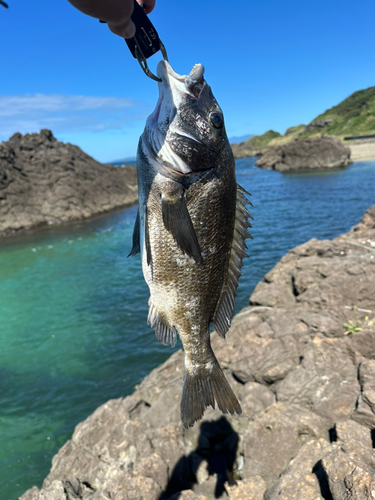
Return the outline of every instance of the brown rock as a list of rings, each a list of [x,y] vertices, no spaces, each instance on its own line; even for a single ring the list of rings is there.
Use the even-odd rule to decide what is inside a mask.
[[[266,500],[288,500],[300,498],[302,500],[323,500],[321,485],[317,476],[314,472],[314,468],[316,464],[330,449],[330,444],[326,440],[322,438],[318,440],[311,440],[305,443],[300,449],[295,457],[289,463],[276,483],[267,491]]]
[[[327,425],[323,419],[317,415],[296,405],[288,405],[281,403],[275,403],[260,414],[243,438],[244,454],[245,463],[244,468],[244,477],[256,475],[261,475],[268,485],[272,484],[304,443],[312,439],[322,438],[328,439]]]
[[[370,360],[364,360],[359,367],[359,378],[361,386],[361,393],[358,399],[358,405],[355,413],[353,416],[354,419],[361,423],[369,424],[375,428],[375,358]]]
[[[322,461],[322,468],[328,479],[329,489],[333,500],[370,500],[375,498],[375,470],[368,466],[360,459],[347,454],[339,448],[336,448],[327,456]]]
[[[340,422],[335,425],[335,430],[337,438],[337,442],[343,444],[342,450],[354,457],[358,457],[360,459],[368,466],[375,470],[375,450],[373,446],[370,429],[363,426],[349,419],[348,421]]]
[[[75,146],[57,141],[49,130],[43,130],[38,134],[15,134],[6,142],[0,143],[0,235],[9,234],[17,231],[81,219],[105,212],[114,208],[134,204],[137,200],[137,184],[135,167],[120,168],[99,163]]]
[[[67,500],[65,492],[64,484],[60,481],[55,480],[47,489],[39,490],[38,488],[34,487],[21,496],[19,500]]]
[[[318,241],[314,239],[288,252],[275,267],[256,287],[250,299],[250,304],[273,307],[288,306],[295,304],[302,304],[306,307],[323,310],[338,308],[375,310],[375,260],[372,255],[373,247],[359,244],[360,235],[358,232],[356,241],[338,238],[332,241]]]
[[[247,415],[248,418],[253,419],[256,415],[260,413],[264,410],[269,406],[275,402],[275,397],[272,391],[263,385],[258,383],[252,382],[248,382],[239,390],[239,398],[241,405],[243,413]]]
[[[357,378],[357,370],[351,359],[347,349],[340,339],[322,339],[315,337],[307,347],[304,353],[302,363],[285,377],[277,387],[276,392],[278,401],[292,402],[310,409],[333,422],[349,417],[355,408],[360,387]]]
[[[257,160],[256,165],[262,168],[277,170],[282,172],[314,170],[322,170],[344,168],[350,164],[350,148],[344,146],[338,138],[334,136],[322,135],[322,136],[292,141],[283,145],[277,146],[270,146],[265,149],[261,157]]]
[[[229,500],[262,500],[264,496],[266,489],[266,485],[264,481],[261,476],[253,476],[243,481],[239,481],[235,484],[227,486],[227,490],[229,498]]]

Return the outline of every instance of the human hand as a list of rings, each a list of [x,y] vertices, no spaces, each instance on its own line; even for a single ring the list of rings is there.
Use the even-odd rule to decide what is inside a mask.
[[[135,25],[131,19],[131,15],[133,11],[133,0],[127,0],[124,3],[128,4],[127,13],[122,19],[119,19],[114,22],[107,22],[108,28],[114,33],[124,38],[132,38],[135,34]],[[142,0],[136,1],[140,4],[143,3],[144,9],[146,14],[150,13],[153,9],[155,5],[155,0],[144,0],[142,3]]]
[[[132,38],[135,33],[135,26],[131,19],[134,6],[133,0],[69,0],[69,2],[82,12],[93,17],[107,22],[107,24],[110,30],[117,35],[123,38]],[[144,0],[143,3],[146,14],[150,13],[153,9],[155,5],[155,0]],[[137,0],[138,3],[142,3],[142,0]]]

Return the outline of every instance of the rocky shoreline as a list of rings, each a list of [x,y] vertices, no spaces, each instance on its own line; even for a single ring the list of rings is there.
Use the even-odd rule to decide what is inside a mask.
[[[220,498],[256,500],[367,500],[375,497],[375,326],[371,321],[375,316],[375,204],[351,231],[332,240],[311,240],[291,250],[259,283],[250,298],[249,306],[235,316],[228,338],[224,343],[213,331],[213,348],[242,406],[242,416],[229,417],[211,409],[206,412],[203,421],[187,431],[182,429],[179,416],[179,405],[183,372],[183,352],[178,351],[145,378],[132,395],[107,402],[76,427],[73,435],[53,459],[51,471],[40,490],[35,486],[22,495],[21,500],[196,500]]]
[[[132,166],[121,168],[99,163],[76,146],[57,141],[51,131],[43,129],[39,134],[15,134],[6,142],[0,143],[0,236],[46,225],[52,225],[74,221],[100,214],[116,208],[129,206],[137,202],[137,185],[136,168]]]
[[[338,137],[326,135],[304,139],[296,139],[281,145],[268,145],[260,149],[252,149],[245,143],[232,145],[235,156],[238,158],[249,156],[257,156],[258,158],[255,165],[261,168],[286,172],[326,170],[332,170],[344,168],[352,163],[350,155],[351,151],[349,147],[342,144]]]

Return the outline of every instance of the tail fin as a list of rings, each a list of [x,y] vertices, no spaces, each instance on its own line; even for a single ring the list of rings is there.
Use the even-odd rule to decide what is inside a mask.
[[[205,410],[208,406],[215,408],[215,399],[218,407],[223,413],[238,414],[242,412],[241,407],[228,382],[216,358],[214,358],[214,365],[212,371],[208,369],[199,370],[198,373],[191,373],[185,370],[181,402],[181,420],[184,427],[188,428],[194,425],[194,423],[202,418]]]

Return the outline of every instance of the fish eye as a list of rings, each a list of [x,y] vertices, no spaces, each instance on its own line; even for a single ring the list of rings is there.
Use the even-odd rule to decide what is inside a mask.
[[[222,114],[217,112],[212,112],[210,115],[210,119],[213,126],[218,129],[222,127],[224,122]]]

